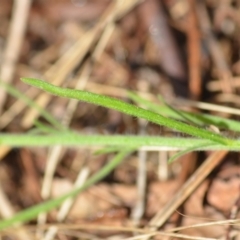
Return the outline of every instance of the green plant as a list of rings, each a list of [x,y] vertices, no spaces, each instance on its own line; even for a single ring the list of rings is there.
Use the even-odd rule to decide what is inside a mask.
[[[228,145],[232,145],[233,141],[213,132],[186,124],[182,122],[177,121],[170,118],[167,118],[159,114],[149,110],[144,109],[128,103],[121,101],[117,99],[88,92],[79,90],[58,87],[44,81],[36,79],[28,78],[22,78],[21,80],[26,83],[33,86],[37,87],[45,91],[57,96],[75,99],[86,102],[91,103],[108,108],[113,109],[126,114],[136,117],[145,119],[149,121],[181,132],[197,137],[214,141],[215,142],[224,144]]]
[[[121,112],[138,118],[142,118],[152,122],[198,138],[191,138],[193,137],[179,139],[179,138],[152,137],[146,136],[83,136],[71,131],[52,132],[47,130],[42,134],[28,134],[24,135],[12,134],[0,134],[0,142],[2,145],[19,146],[49,146],[59,144],[71,146],[87,145],[112,146],[108,151],[113,152],[117,152],[113,159],[95,175],[90,178],[81,188],[76,189],[65,195],[59,198],[51,200],[23,211],[17,214],[12,218],[0,221],[0,229],[12,226],[17,223],[27,221],[36,217],[39,213],[48,211],[58,206],[69,197],[73,197],[77,194],[98,181],[104,177],[120,163],[121,163],[127,154],[139,147],[144,146],[156,146],[171,147],[184,150],[182,153],[194,150],[203,150],[207,149],[216,150],[222,149],[235,150],[240,150],[240,141],[227,138],[218,134],[174,119],[185,120],[189,120],[195,124],[202,125],[212,123],[221,126],[227,126],[228,129],[234,129],[239,132],[240,126],[238,122],[206,115],[199,115],[182,112],[179,113],[168,107],[162,107],[161,111],[166,115],[170,115],[172,118],[166,117],[158,113],[159,109],[154,105],[136,97],[132,93],[131,97],[137,101],[143,103],[148,106],[149,110],[121,101],[117,99],[88,92],[65,88],[58,87],[38,79],[26,78],[22,78],[22,81],[52,94],[62,97],[72,98],[116,110]],[[124,145],[125,151],[120,150]]]

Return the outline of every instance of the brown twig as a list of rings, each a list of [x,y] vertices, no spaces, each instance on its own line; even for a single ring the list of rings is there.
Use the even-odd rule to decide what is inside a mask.
[[[198,23],[196,11],[196,5],[194,0],[188,0],[189,5],[188,22],[187,34],[188,40],[188,51],[189,79],[189,88],[191,96],[192,99],[197,100],[198,100],[201,94],[201,73],[200,60],[201,62],[200,55],[200,36]]]
[[[3,53],[2,65],[0,71],[0,79],[5,82],[10,84],[13,78],[16,64],[16,63],[19,57],[21,50],[23,40],[26,28],[29,9],[31,4],[31,0],[24,0],[20,1],[16,0],[14,2],[13,11],[13,15],[10,27],[10,29],[5,49]],[[1,113],[6,96],[6,92],[2,89],[0,87],[0,113]]]
[[[174,212],[190,195],[208,175],[222,160],[226,155],[229,152],[225,151],[219,151],[211,154],[205,161],[196,171],[187,181],[171,200],[166,204],[164,208],[155,215],[148,224],[151,229],[156,229],[162,226],[167,220]]]

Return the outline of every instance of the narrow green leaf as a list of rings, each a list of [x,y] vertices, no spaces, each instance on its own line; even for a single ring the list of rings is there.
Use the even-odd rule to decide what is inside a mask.
[[[163,116],[154,112],[140,108],[134,105],[121,101],[117,99],[88,92],[79,90],[58,87],[44,81],[36,79],[28,78],[21,78],[22,81],[28,84],[39,88],[45,91],[58,96],[63,97],[75,99],[91,103],[108,108],[113,109],[126,114],[140,118],[142,118],[154,123],[165,126],[172,129],[197,137],[206,139],[226,145],[232,145],[233,141],[220,135],[207,130],[198,128]]]
[[[192,113],[180,110],[177,110],[171,107],[154,103],[151,102],[135,94],[136,93],[129,92],[129,95],[130,99],[139,104],[140,104],[148,109],[165,116],[169,117],[186,122],[194,123],[195,125],[202,126],[214,125],[221,129],[231,130],[236,132],[240,132],[240,122],[238,121],[233,120],[207,114]]]
[[[2,81],[0,81],[0,86],[4,88],[5,90],[6,91],[13,96],[21,100],[27,104],[25,105],[27,105],[39,111],[42,116],[50,123],[52,124],[52,126],[58,129],[62,130],[67,129],[59,123],[53,116],[44,109],[42,108],[32,100],[28,97],[19,91],[11,85],[6,83]]]
[[[176,160],[180,157],[190,152],[196,151],[202,149],[200,148],[209,147],[209,145],[207,144],[198,144],[196,145],[195,145],[179,152],[175,154],[171,157],[168,159],[168,163],[171,163]],[[215,144],[211,145],[214,146],[214,145]]]

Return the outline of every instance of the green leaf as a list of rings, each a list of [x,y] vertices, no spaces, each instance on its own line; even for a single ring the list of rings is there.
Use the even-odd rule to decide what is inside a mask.
[[[190,113],[185,111],[174,109],[173,107],[166,105],[161,105],[154,103],[142,98],[134,93],[130,92],[128,93],[129,97],[135,102],[142,105],[143,106],[150,110],[168,117],[187,122],[194,123],[195,125],[202,126],[214,125],[221,129],[225,129],[230,130],[237,132],[240,132],[240,122],[238,121],[233,120],[211,115],[209,114]]]
[[[43,117],[56,128],[62,130],[67,129],[59,123],[52,115],[35,103],[35,102],[25,95],[9,84],[6,83],[2,81],[0,81],[0,86],[4,88],[5,90],[6,91],[13,96],[21,100],[26,103],[26,105],[38,110]]]
[[[39,88],[45,91],[58,96],[63,97],[75,99],[95,104],[96,105],[116,110],[123,113],[136,117],[145,119],[151,122],[168,127],[187,134],[201,138],[206,139],[226,145],[232,145],[233,141],[220,135],[210,131],[192,126],[163,116],[154,112],[140,108],[136,106],[111,97],[101,95],[84,91],[66,88],[58,87],[44,81],[36,79],[28,78],[22,78],[21,80],[26,83]]]

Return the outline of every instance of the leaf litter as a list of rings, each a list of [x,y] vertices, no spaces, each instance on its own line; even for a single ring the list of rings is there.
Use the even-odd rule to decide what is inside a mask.
[[[47,109],[57,120],[66,126],[79,132],[95,134],[116,134],[175,135],[164,128],[135,119],[112,111],[82,103],[77,105],[67,100],[48,96],[33,88],[29,89],[18,79],[24,76],[52,80],[58,85],[91,91],[128,100],[128,90],[133,90],[157,103],[157,98],[160,94],[167,102],[180,97],[196,101],[203,101],[235,108],[239,107],[238,93],[239,83],[239,21],[238,12],[240,7],[238,1],[159,1],[155,0],[143,1],[99,1],[39,0],[31,2],[29,9],[22,10],[27,19],[22,30],[22,42],[19,52],[12,52],[9,47],[10,32],[16,42],[21,40],[15,32],[21,21],[13,21],[18,9],[14,9],[13,2],[2,0],[0,13],[1,25],[0,29],[1,41],[0,46],[2,51],[1,72],[7,69],[6,63],[10,62],[11,69],[8,77],[1,76],[2,80],[8,82]],[[46,215],[44,219],[39,218],[29,223],[14,233],[1,233],[7,237],[14,235],[17,239],[47,239],[48,232],[54,224],[65,224],[55,232],[55,239],[104,239],[112,237],[123,239],[132,237],[136,234],[154,232],[154,239],[174,239],[192,237],[192,239],[208,238],[239,239],[238,226],[228,222],[219,224],[216,222],[238,219],[240,187],[239,153],[228,154],[219,163],[164,220],[162,224],[151,225],[155,217],[177,193],[188,179],[193,178],[196,170],[212,152],[186,154],[170,165],[166,165],[167,160],[176,152],[167,152],[147,151],[146,154],[134,153],[107,177],[78,196],[64,219],[59,221],[59,211],[55,210]],[[0,167],[1,191],[2,195],[0,211],[2,218],[7,218],[22,210],[39,203],[46,199],[61,195],[66,191],[72,189],[75,181],[85,168],[89,174],[95,173],[111,158],[111,154],[94,156],[94,149],[53,149],[25,148],[13,149],[0,146],[1,163]],[[6,94],[0,103],[1,114],[0,123],[3,133],[23,133],[33,128],[35,119],[47,124],[45,120],[22,102]],[[54,164],[46,190],[43,187],[49,162]],[[195,107],[182,106],[181,110],[204,112]],[[218,114],[231,119],[239,120],[237,116],[233,116],[229,113]],[[141,171],[140,159],[144,164],[145,177]],[[145,178],[145,184],[138,186],[139,180]],[[7,58],[15,53],[14,60]],[[81,229],[81,225],[90,227]]]

